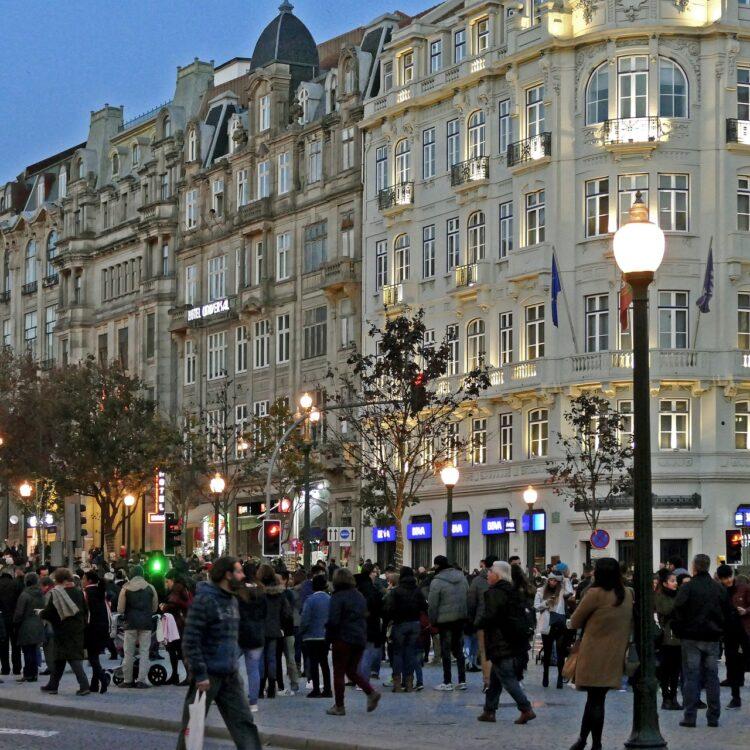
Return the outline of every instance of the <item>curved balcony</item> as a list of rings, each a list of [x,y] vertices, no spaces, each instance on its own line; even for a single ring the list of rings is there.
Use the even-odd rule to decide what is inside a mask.
[[[378,196],[378,209],[385,215],[392,215],[401,211],[412,205],[414,201],[414,183],[411,181],[399,183],[391,187],[385,188],[379,191]]]
[[[551,132],[544,132],[509,144],[506,156],[508,168],[520,168],[513,171],[521,171],[526,168],[549,161],[552,151]]]

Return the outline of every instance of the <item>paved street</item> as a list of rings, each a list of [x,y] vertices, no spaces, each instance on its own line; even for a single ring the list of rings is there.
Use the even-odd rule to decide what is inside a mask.
[[[410,695],[385,694],[377,712],[369,716],[364,709],[364,696],[353,689],[347,690],[347,717],[339,718],[325,716],[328,700],[308,700],[301,695],[261,702],[261,710],[256,716],[261,731],[274,737],[274,744],[279,746],[279,734],[295,745],[305,738],[379,748],[403,747],[405,743],[422,748],[460,748],[464,750],[488,750],[499,747],[505,750],[528,750],[530,745],[565,750],[575,738],[584,697],[568,686],[562,690],[540,687],[541,672],[534,666],[525,681],[539,718],[524,728],[513,725],[516,709],[503,699],[496,726],[476,722],[482,703],[478,674],[470,674],[470,689],[464,693],[440,694],[429,688],[440,681],[440,671],[433,667],[425,669],[426,691]],[[0,709],[7,697],[39,705],[37,717],[46,704],[70,708],[71,714],[99,710],[118,714],[131,729],[114,729],[128,734],[128,741],[109,746],[147,750],[173,747],[173,735],[133,730],[133,723],[150,719],[177,719],[185,688],[164,687],[141,691],[111,690],[107,695],[76,699],[74,677],[68,673],[64,679],[60,696],[43,698],[35,685],[0,684]],[[704,726],[692,731],[678,727],[681,712],[661,713],[662,728],[673,750],[710,750],[747,748],[750,743],[750,688],[742,694],[747,706],[740,711],[724,712],[719,730],[710,730]],[[630,693],[614,693],[609,696],[604,748],[611,750],[620,749],[629,732],[632,701]],[[0,727],[44,728],[66,732],[73,731],[74,723],[54,717],[30,722],[28,713],[3,711]],[[9,741],[0,733],[0,748],[39,748],[51,745],[48,739],[14,736]],[[109,738],[114,727],[93,723],[90,737]],[[102,746],[86,737],[90,745],[59,743],[82,750]],[[221,726],[217,711],[211,710],[209,725]],[[729,701],[728,690],[722,690],[723,705]],[[226,746],[213,740],[217,748]]]

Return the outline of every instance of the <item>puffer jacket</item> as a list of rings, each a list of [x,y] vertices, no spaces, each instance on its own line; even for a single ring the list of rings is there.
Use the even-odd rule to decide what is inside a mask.
[[[384,615],[386,620],[398,624],[419,621],[422,613],[427,611],[427,603],[414,577],[401,578],[398,585],[386,594],[384,602]]]
[[[264,645],[266,633],[267,603],[266,597],[262,588],[258,586],[246,586],[238,591],[238,596],[240,620],[239,627],[239,646],[243,649],[255,649]]]
[[[428,613],[431,624],[441,624],[467,620],[467,610],[468,584],[462,571],[452,568],[446,568],[437,573],[430,584]]]
[[[43,643],[45,639],[45,631],[43,622],[35,610],[44,608],[45,604],[44,597],[39,584],[25,587],[17,602],[13,620],[14,622],[17,644],[21,646],[34,645]]]
[[[283,587],[276,585],[265,586],[265,594],[267,605],[267,609],[265,623],[265,638],[281,638],[284,634],[283,629],[288,621],[292,620],[292,609],[287,596]]]
[[[336,589],[330,599],[329,614],[326,629],[326,637],[332,642],[338,640],[351,645],[365,647],[367,643],[367,631],[366,618],[367,606],[364,596],[355,588],[344,586]]]
[[[152,618],[158,607],[158,597],[155,589],[142,576],[136,576],[124,584],[119,594],[117,611],[124,616],[125,622],[124,629],[129,630],[150,630],[152,626]]]
[[[477,628],[484,614],[484,595],[489,587],[487,569],[482,569],[477,576],[476,575],[469,586],[468,599],[467,604],[469,621]]]

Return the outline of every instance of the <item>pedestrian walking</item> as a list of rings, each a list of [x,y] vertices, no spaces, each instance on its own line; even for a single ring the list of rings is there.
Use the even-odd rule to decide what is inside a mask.
[[[292,619],[291,607],[282,587],[278,582],[276,572],[270,565],[264,564],[258,569],[257,577],[264,590],[266,601],[266,611],[264,641],[264,649],[260,666],[260,672],[261,682],[260,695],[264,695],[269,699],[275,698],[279,675],[277,671],[277,658],[283,636],[282,623]],[[283,676],[280,682],[283,686]]]
[[[441,554],[434,558],[436,573],[429,588],[428,611],[430,622],[438,628],[440,643],[443,672],[443,682],[434,688],[439,691],[452,691],[451,657],[455,657],[457,664],[458,690],[466,690],[465,659],[463,649],[463,632],[468,613],[468,584],[462,571],[449,566],[447,558]]]
[[[174,685],[184,685],[188,684],[187,676],[183,682],[179,676],[179,664],[183,660],[182,647],[182,637],[189,607],[192,601],[192,596],[185,581],[185,573],[175,569],[168,573],[165,579],[167,594],[166,601],[158,607],[165,614],[169,614],[173,617],[177,631],[180,637],[167,643],[166,649],[170,659],[171,674],[166,684]]]
[[[483,712],[477,720],[494,723],[503,687],[514,700],[520,712],[515,724],[523,725],[537,717],[519,681],[519,661],[523,664],[529,649],[531,631],[527,620],[525,601],[513,585],[511,564],[503,561],[495,561],[489,569],[487,577],[488,587],[483,596],[482,616],[479,624],[484,634],[486,654],[491,666],[490,677]]]
[[[106,693],[110,680],[110,675],[103,670],[100,661],[100,656],[107,646],[109,640],[110,622],[110,613],[106,600],[106,592],[104,583],[95,570],[89,570],[83,576],[83,591],[88,611],[88,615],[84,633],[84,643],[89,664],[92,669],[92,677],[90,683],[90,689],[94,692]]]
[[[39,616],[39,612],[44,608],[44,597],[39,584],[39,576],[32,572],[26,574],[24,580],[25,588],[18,599],[13,619],[16,641],[23,654],[23,669],[22,676],[16,682],[36,682],[38,678],[39,666],[38,660],[39,648],[45,639],[43,622]]]
[[[299,632],[309,664],[309,672],[308,677],[312,682],[312,689],[307,698],[332,697],[330,669],[328,663],[328,643],[326,639],[326,623],[328,622],[330,606],[330,597],[327,591],[327,580],[325,575],[315,575],[312,580],[313,593],[306,598],[302,612]],[[320,674],[323,680],[323,691],[320,690]]]
[[[326,627],[326,635],[332,646],[332,655],[335,704],[327,710],[327,714],[337,716],[345,716],[344,695],[346,677],[362,689],[367,697],[367,711],[370,712],[376,709],[381,696],[359,672],[360,661],[367,642],[366,601],[363,595],[356,589],[353,574],[346,568],[340,568],[335,571],[333,578],[333,594],[330,601],[328,621]]]
[[[733,569],[728,565],[722,565],[717,568],[717,577],[719,581],[726,589],[731,604],[730,615],[725,631],[725,657],[727,674],[726,685],[731,688],[731,700],[727,707],[729,709],[740,709],[741,705],[740,689],[744,683],[744,674],[746,670],[746,665],[750,666],[750,586],[736,582]]]
[[[575,630],[583,630],[574,677],[576,688],[588,693],[578,739],[569,750],[584,750],[590,734],[592,739],[591,750],[602,750],[602,737],[605,715],[605,704],[607,691],[620,688],[624,671],[625,657],[632,628],[633,616],[633,594],[631,589],[625,588],[619,563],[614,558],[601,558],[596,561],[593,578],[571,618],[571,627]]]
[[[677,690],[680,682],[681,666],[681,641],[673,634],[672,625],[675,615],[674,610],[677,593],[677,580],[675,574],[666,568],[658,570],[658,581],[654,596],[654,606],[661,632],[658,650],[659,664],[658,673],[662,694],[662,710],[682,710],[683,706],[677,701]]]
[[[534,604],[534,609],[538,614],[537,629],[541,636],[543,647],[543,687],[549,687],[549,671],[554,652],[556,656],[557,674],[557,688],[561,689],[563,685],[562,671],[566,655],[567,646],[566,609],[566,600],[564,594],[564,578],[562,574],[553,572],[549,574],[545,585],[536,592]]]
[[[365,563],[361,572],[354,576],[357,589],[365,598],[367,607],[367,641],[360,666],[360,673],[366,680],[379,678],[382,659],[384,640],[384,629],[382,619],[383,600],[387,589],[381,589],[378,584],[377,569],[370,563]]]
[[[484,615],[484,594],[489,589],[488,576],[489,570],[497,560],[496,556],[488,555],[484,560],[480,561],[480,571],[473,579],[469,587],[467,607],[469,620],[476,629],[476,634],[478,642],[480,662],[483,678],[483,686],[485,690],[489,684],[490,674],[492,666],[486,655],[484,633],[480,625]]]
[[[257,712],[261,678],[261,661],[263,656],[265,643],[265,624],[267,616],[267,605],[264,588],[255,579],[256,570],[254,565],[247,563],[243,566],[244,582],[237,592],[239,607],[239,634],[238,641],[245,664],[247,678],[248,698],[251,712]]]
[[[146,682],[149,666],[149,657],[153,620],[153,616],[157,611],[159,602],[155,588],[144,579],[142,566],[137,565],[132,569],[130,580],[122,586],[118,599],[117,612],[124,616],[124,635],[123,646],[124,656],[122,668],[124,680],[118,687],[122,688],[136,688],[143,689],[149,687]],[[139,650],[139,665],[137,679],[133,682],[134,661],[137,642]]]
[[[244,574],[238,559],[223,556],[214,562],[210,571],[210,581],[198,584],[193,602],[189,610],[183,636],[183,650],[187,661],[190,677],[190,684],[183,707],[182,726],[176,750],[185,750],[190,707],[198,691],[206,693],[206,713],[214,701],[238,750],[261,750],[259,735],[253,720],[237,667],[240,653],[239,644],[239,605],[235,593],[242,585]]]

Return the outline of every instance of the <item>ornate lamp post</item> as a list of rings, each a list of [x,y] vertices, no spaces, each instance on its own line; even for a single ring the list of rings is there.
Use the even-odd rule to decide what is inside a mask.
[[[533,508],[538,498],[538,494],[535,488],[530,484],[524,491],[522,497],[527,506],[528,527],[527,534],[527,568],[530,576],[534,561],[533,538]]]
[[[302,447],[304,459],[303,475],[304,479],[304,510],[302,535],[303,539],[303,566],[306,572],[311,569],[311,555],[312,551],[311,544],[310,493],[310,456],[313,444],[312,426],[319,422],[321,415],[319,411],[313,407],[313,399],[308,393],[304,393],[300,399],[299,405],[305,418],[304,425],[304,438]]]
[[[224,491],[226,484],[224,479],[218,471],[209,482],[210,489],[214,496],[214,553],[217,558],[219,555],[219,535],[220,513],[220,500],[221,496]]]
[[[452,465],[447,465],[442,468],[440,472],[441,480],[445,486],[447,495],[446,510],[446,556],[450,565],[454,563],[452,523],[453,519],[453,490],[459,479],[459,472],[458,468]]]
[[[634,687],[634,703],[632,733],[624,745],[629,748],[664,748],[667,744],[660,732],[657,707],[657,686],[655,662],[652,577],[653,571],[652,487],[651,476],[648,303],[648,288],[663,259],[665,247],[664,234],[658,226],[648,220],[648,210],[639,191],[630,209],[628,222],[615,233],[613,245],[615,258],[625,280],[632,287],[633,301],[633,405],[634,425],[633,484],[635,552],[635,639],[640,661],[640,668]]]
[[[131,510],[126,511],[125,522],[127,527],[126,548],[126,554],[129,560],[130,555],[131,537],[131,519],[133,511]],[[123,497],[123,502],[127,509],[132,509],[136,502],[136,498],[130,492]]]

